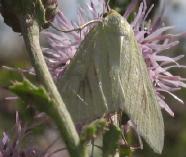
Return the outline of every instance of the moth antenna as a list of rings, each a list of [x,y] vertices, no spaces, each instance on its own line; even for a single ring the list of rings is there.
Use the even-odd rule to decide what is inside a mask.
[[[92,24],[96,23],[100,23],[103,22],[99,19],[95,20],[92,20],[80,26],[78,27],[80,28],[68,29],[70,30],[61,29],[56,26],[54,26],[56,25],[50,22],[50,26],[56,30],[60,32],[67,33],[75,31],[79,31]]]

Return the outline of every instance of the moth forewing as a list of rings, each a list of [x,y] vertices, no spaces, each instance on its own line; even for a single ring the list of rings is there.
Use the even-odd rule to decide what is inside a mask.
[[[103,19],[103,23],[99,24],[92,29],[85,38],[78,50],[77,53],[66,70],[64,74],[58,81],[57,85],[67,107],[71,114],[74,121],[78,123],[89,121],[101,116],[105,113],[114,112],[122,109],[123,111],[127,113],[136,126],[138,132],[153,149],[156,153],[161,153],[164,141],[164,127],[163,120],[159,104],[158,104],[151,80],[150,80],[145,62],[139,48],[131,27],[124,18],[114,11],[111,11],[105,19]]]
[[[125,102],[124,106],[125,110],[129,115],[136,125],[137,126],[137,130],[151,146],[155,151],[159,153],[162,151],[164,140],[164,127],[163,120],[160,107],[157,100],[152,84],[151,80],[150,80],[145,62],[141,52],[139,48],[132,29],[128,23],[121,17],[117,16],[118,20],[123,21],[121,25],[121,34],[124,34],[125,39],[123,41],[121,52],[120,63],[121,63],[120,67],[120,71],[119,82],[121,83],[121,87],[123,92],[123,101]]]
[[[90,51],[95,48],[95,43],[93,42],[95,39],[95,35],[96,31],[92,30],[86,37],[84,41],[81,44],[75,56],[72,60],[69,66],[66,70],[62,78],[61,78],[57,81],[57,85],[58,89],[61,94],[63,99],[67,106],[67,107],[71,114],[72,118],[73,119],[75,123],[85,123],[95,119],[98,117],[102,116],[107,110],[107,105],[103,96],[103,92],[101,88],[101,83],[97,78],[97,76],[95,66],[93,60],[93,53]]]

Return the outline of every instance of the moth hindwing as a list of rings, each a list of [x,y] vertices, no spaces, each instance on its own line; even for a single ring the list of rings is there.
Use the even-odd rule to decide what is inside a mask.
[[[156,153],[161,153],[164,142],[164,125],[160,107],[157,101],[151,80],[150,80],[145,62],[136,40],[132,29],[124,18],[114,11],[111,11],[103,20],[103,22],[94,27],[87,35],[77,51],[69,66],[62,77],[58,80],[57,85],[64,101],[74,121],[78,123],[89,121],[101,116],[105,113],[114,112],[120,110],[122,110],[127,113],[136,126],[138,132],[152,148]]]

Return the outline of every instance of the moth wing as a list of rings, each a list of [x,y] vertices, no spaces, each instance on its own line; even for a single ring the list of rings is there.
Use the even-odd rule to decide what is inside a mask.
[[[152,83],[149,76],[144,60],[133,35],[130,36],[134,38],[131,38],[128,42],[121,36],[122,51],[121,56],[121,60],[123,60],[126,62],[121,62],[121,72],[118,79],[121,86],[121,90],[124,96],[125,104],[125,108],[131,118],[137,126],[137,131],[143,136],[146,141],[156,152],[161,153],[163,148],[164,142],[164,125],[161,110],[156,97]],[[125,45],[130,45],[129,47],[123,46]]]
[[[164,141],[164,127],[163,120],[159,104],[158,104],[154,90],[150,79],[148,76],[148,71],[132,30],[129,24],[118,14],[114,12],[106,17],[103,22],[97,26],[90,32],[82,43],[77,53],[66,70],[62,78],[58,81],[57,85],[63,99],[75,122],[85,122],[96,118],[107,112],[114,112],[120,110],[124,110],[135,124],[138,132],[156,152],[161,153]]]
[[[163,147],[164,141],[164,125],[161,110],[156,97],[153,85],[149,77],[148,71],[143,57],[136,40],[132,29],[128,23],[118,14],[114,12],[105,18],[103,24],[98,27],[94,40],[95,40],[93,50],[92,49],[95,66],[97,73],[97,78],[101,85],[108,108],[108,112],[112,112],[117,111],[120,109],[124,110],[135,124],[138,132],[146,141],[153,149],[156,153],[161,153]]]
[[[104,55],[107,55],[108,60],[107,69],[110,71],[108,75],[111,79],[109,87],[113,90],[111,91],[112,99],[112,103],[108,103],[109,112],[115,108],[115,110],[122,109],[128,114],[131,119],[135,124],[139,133],[153,149],[156,153],[161,153],[163,148],[164,142],[164,125],[161,110],[156,97],[153,85],[149,77],[148,70],[141,52],[137,42],[135,38],[134,33],[132,29],[125,19],[118,14],[119,13],[114,12],[105,19],[103,33],[102,34],[102,38],[96,42],[99,46],[96,47],[101,47],[101,39],[102,40],[105,48],[104,51]],[[98,55],[95,61],[98,69],[102,68],[101,59]],[[102,79],[105,70],[103,69],[101,70],[100,79],[103,84],[103,88],[108,85],[104,83],[104,79]],[[106,95],[106,99],[108,100],[111,98]],[[118,109],[116,104],[121,105]]]
[[[103,115],[107,110],[107,105],[104,98],[102,89],[101,88],[101,84],[98,79],[97,72],[95,69],[95,64],[93,60],[93,53],[94,55],[93,48],[95,40],[95,32],[93,29],[86,37],[86,39],[81,43],[80,47],[71,62],[69,66],[64,73],[64,74],[57,82],[57,86],[60,93],[61,94],[64,101],[75,123],[85,123],[95,119]]]

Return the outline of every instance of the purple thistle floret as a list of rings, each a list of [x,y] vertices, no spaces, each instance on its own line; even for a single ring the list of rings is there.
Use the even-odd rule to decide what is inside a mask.
[[[172,68],[176,68],[185,67],[180,65],[177,61],[183,58],[183,54],[174,58],[169,57],[164,55],[163,52],[174,47],[179,43],[178,39],[179,35],[164,34],[169,30],[174,27],[163,27],[161,17],[157,18],[157,19],[154,23],[150,25],[147,21],[148,14],[149,14],[153,7],[153,5],[148,11],[147,8],[146,1],[144,0],[140,5],[138,12],[135,17],[131,24],[134,32],[148,69],[150,78],[154,86],[155,90],[160,106],[172,116],[174,116],[174,114],[165,101],[165,97],[161,94],[164,92],[170,94],[174,98],[183,104],[183,101],[173,94],[173,92],[179,90],[183,87],[185,88],[186,84],[184,83],[185,79],[179,76],[172,75],[169,71]],[[49,48],[45,48],[44,52],[50,71],[56,80],[61,76],[66,68],[76,52],[81,42],[92,27],[93,26],[88,26],[80,32],[73,31],[69,33],[64,33],[53,30],[53,31],[50,30],[44,33],[47,35],[49,42]],[[102,19],[103,14],[106,9],[104,7],[99,11],[95,5],[95,1],[101,6],[105,6],[105,0],[92,0],[84,6],[80,8],[78,13],[76,22],[72,22],[68,20],[65,16],[62,11],[58,13],[54,22],[54,23],[58,28],[62,28],[67,30],[77,28],[81,25],[91,20]],[[138,1],[136,0],[132,0],[125,13],[123,17],[127,19],[133,12]]]
[[[36,157],[41,156],[41,152],[36,149],[31,147],[24,149],[22,147],[23,141],[23,137],[24,139],[27,134],[28,136],[28,130],[22,127],[21,122],[19,118],[19,116],[17,112],[16,115],[16,123],[14,133],[14,138],[11,139],[8,134],[4,132],[3,135],[2,139],[0,139],[0,157]]]
[[[94,25],[89,25],[91,26],[86,27],[79,32],[75,31],[73,31],[66,33],[61,32],[57,31],[57,33],[55,30],[51,31],[43,32],[47,36],[50,48],[47,48],[43,49],[46,57],[46,60],[49,66],[48,66],[50,71],[54,77],[54,79],[56,79],[63,74],[64,70],[69,63],[70,61],[73,57],[75,53],[81,42],[93,26]],[[73,29],[78,28],[82,25],[92,20],[96,20],[101,19],[101,14],[103,14],[105,7],[104,0],[94,0],[94,3],[91,1],[79,9],[77,15],[77,21],[73,22],[67,19],[67,18],[62,11],[59,12],[56,17],[54,21],[54,24],[59,28],[61,28],[65,30],[69,30]],[[95,3],[104,6],[99,10],[101,11],[98,11],[96,5],[95,7]]]
[[[175,99],[182,103],[184,102],[171,92],[173,92],[179,90],[183,87],[185,88],[186,84],[184,83],[185,79],[179,76],[174,76],[168,71],[172,68],[177,68],[184,67],[185,69],[185,66],[181,66],[177,61],[184,57],[183,55],[180,55],[174,58],[169,57],[162,54],[164,51],[172,48],[179,44],[179,41],[177,40],[180,35],[175,35],[165,34],[165,32],[171,29],[173,29],[174,28],[169,26],[165,27],[162,27],[162,22],[161,17],[157,18],[154,23],[147,27],[145,27],[145,23],[147,23],[146,19],[148,15],[153,7],[153,5],[148,11],[147,8],[146,1],[144,0],[140,5],[138,12],[135,18],[131,24],[131,25],[133,29],[140,48],[146,62],[148,69],[150,77],[155,88],[155,89],[160,106],[172,116],[174,116],[174,114],[165,101],[165,97],[160,93],[164,92],[169,94]],[[126,19],[132,12],[134,7],[137,0],[133,0],[130,6],[125,13],[124,16]]]

